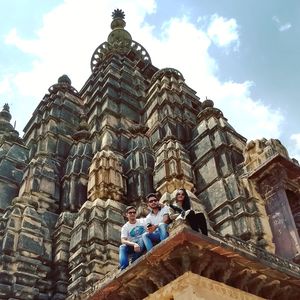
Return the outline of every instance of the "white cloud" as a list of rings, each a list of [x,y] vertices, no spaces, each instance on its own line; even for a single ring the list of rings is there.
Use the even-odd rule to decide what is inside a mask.
[[[232,18],[229,20],[215,14],[211,17],[211,21],[208,27],[208,28],[207,32],[209,37],[217,46],[222,47],[227,47],[233,44],[235,45],[235,50],[239,49],[238,48],[239,35],[238,34],[238,28],[236,20]]]
[[[290,138],[293,143],[293,144],[290,148],[290,157],[295,157],[300,163],[300,133],[295,133],[291,135]]]
[[[12,92],[11,86],[10,83],[11,78],[8,75],[4,77],[0,82],[0,94],[7,94]]]
[[[280,22],[278,17],[277,16],[273,16],[272,19],[274,21],[279,24]]]
[[[43,25],[36,33],[36,38],[31,40],[22,39],[16,30],[12,29],[6,37],[6,42],[14,45],[24,52],[29,53],[35,57],[30,71],[16,73],[13,81],[22,100],[26,99],[26,109],[32,113],[38,102],[47,91],[48,87],[54,83],[60,75],[65,73],[69,75],[75,88],[80,89],[90,74],[90,58],[97,46],[106,40],[110,31],[111,11],[118,7],[123,9],[126,14],[127,29],[135,40],[139,42],[148,50],[153,64],[160,68],[167,67],[173,67],[182,72],[188,85],[197,91],[202,100],[206,96],[213,99],[216,107],[220,108],[233,126],[243,135],[249,138],[266,137],[278,137],[280,133],[279,128],[283,118],[280,111],[271,109],[259,101],[255,101],[251,96],[251,89],[252,83],[248,81],[240,83],[234,82],[221,82],[218,78],[219,67],[216,61],[209,53],[209,48],[213,42],[222,47],[227,47],[231,45],[238,45],[239,41],[236,21],[213,15],[207,30],[200,29],[186,17],[168,19],[159,30],[159,37],[153,34],[154,27],[144,22],[145,14],[155,12],[156,5],[154,1],[120,0],[112,5],[110,1],[86,0],[64,0],[66,1],[44,16]],[[24,116],[24,109],[19,109],[19,113],[13,116],[18,119]],[[24,126],[29,117],[23,120],[20,126]]]
[[[284,119],[280,109],[273,109],[267,106],[260,100],[254,100],[251,96],[251,88],[254,83],[247,81],[242,83],[228,82],[222,84],[220,89],[215,89],[215,97],[217,104],[223,107],[223,111],[225,115],[229,120],[229,122],[245,136],[249,139],[266,138],[277,138],[281,135],[280,126]]]
[[[291,139],[295,142],[296,150],[299,150],[300,152],[300,133],[295,133],[297,134],[292,134],[291,137]]]
[[[282,25],[279,27],[279,31],[281,31],[282,32],[287,30],[291,28],[293,26],[289,23],[285,23],[287,24]]]
[[[277,16],[273,16],[272,19],[276,24],[279,31],[282,32],[288,30],[292,27],[291,23],[287,22],[289,23],[282,24],[282,23]]]
[[[209,48],[212,43],[207,32],[199,29],[186,18],[178,19],[172,19],[164,25],[162,34],[164,38],[160,41],[152,37],[152,40],[147,41],[147,49],[152,57],[152,61],[160,67],[172,67],[176,68],[182,72],[188,85],[198,92],[198,94],[203,100],[207,96],[215,101],[215,106],[221,109],[234,127],[243,135],[250,139],[264,137],[268,138],[280,136],[280,127],[284,117],[278,109],[273,109],[265,105],[259,100],[254,100],[251,96],[251,88],[253,83],[249,81],[240,83],[228,81],[229,82],[221,82],[217,76],[219,67],[217,63],[209,53]]]
[[[106,40],[110,31],[111,13],[115,8],[122,8],[125,12],[129,30],[133,33],[135,28],[143,28],[142,23],[146,14],[154,12],[156,7],[154,0],[133,1],[127,0],[110,1],[88,0],[65,0],[64,2],[53,9],[43,17],[43,25],[35,33],[36,38],[30,39],[23,39],[14,27],[6,34],[5,43],[15,46],[23,52],[29,54],[34,57],[31,69],[13,74],[10,80],[10,86],[14,86],[15,92],[18,96],[14,98],[16,111],[14,115],[19,121],[19,126],[18,131],[22,130],[37,105],[52,84],[56,83],[59,76],[65,73],[69,75],[75,88],[80,89],[90,74],[90,60],[94,50],[103,42]],[[0,94],[1,98],[7,94],[4,93]],[[23,104],[26,100],[26,106]]]

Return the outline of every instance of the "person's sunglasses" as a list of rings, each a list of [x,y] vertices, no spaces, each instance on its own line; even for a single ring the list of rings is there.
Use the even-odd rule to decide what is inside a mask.
[[[126,212],[129,214],[136,214],[136,211],[128,211],[130,212]]]
[[[149,203],[158,202],[158,200],[156,199],[154,200],[150,200]]]

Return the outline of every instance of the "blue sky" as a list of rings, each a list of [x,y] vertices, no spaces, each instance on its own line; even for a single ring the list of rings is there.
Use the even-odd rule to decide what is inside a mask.
[[[0,0],[0,104],[9,103],[20,134],[35,108],[50,86],[56,82],[58,77],[66,72],[71,79],[74,87],[79,90],[90,74],[90,59],[97,46],[105,41],[110,31],[111,13],[114,8],[122,8],[126,15],[127,29],[135,40],[142,44],[149,52],[153,64],[160,68],[165,67],[173,67],[182,72],[188,85],[196,91],[201,99],[211,98],[222,111],[237,131],[249,139],[262,138],[278,138],[286,145],[291,156],[300,159],[300,128],[298,120],[299,105],[300,62],[299,58],[300,50],[300,2],[296,0],[285,1],[277,0],[229,0],[225,1],[203,0],[172,1],[138,0],[107,1],[103,0]]]

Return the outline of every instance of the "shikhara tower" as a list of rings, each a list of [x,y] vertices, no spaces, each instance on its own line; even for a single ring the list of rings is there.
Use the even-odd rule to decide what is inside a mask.
[[[292,297],[299,295],[299,266],[293,263],[299,261],[300,245],[299,235],[300,227],[300,168],[297,162],[290,159],[286,150],[278,140],[257,140],[246,143],[246,139],[234,130],[212,100],[201,101],[186,83],[182,74],[173,68],[159,69],[152,64],[150,56],[144,47],[134,40],[125,29],[124,13],[118,9],[113,12],[112,30],[106,41],[94,51],[91,61],[91,75],[79,92],[75,89],[67,75],[61,76],[39,103],[27,125],[22,139],[10,123],[11,116],[6,104],[0,114],[0,299],[11,299],[84,299],[117,264],[124,207],[129,204],[138,205],[142,214],[145,195],[156,190],[164,201],[172,200],[177,188],[185,187],[196,206],[204,211],[210,223],[210,240],[246,249],[252,255],[265,255],[264,259],[274,259],[273,268],[283,276],[262,273],[251,266],[247,282],[240,283],[244,276],[229,280],[234,272],[227,274],[226,284],[266,298],[269,290],[275,298],[284,292]],[[130,278],[127,291],[114,292],[113,297],[129,300],[132,294],[142,298],[160,289],[152,273],[142,290]],[[225,279],[215,278],[212,264],[202,265],[199,257],[198,275],[225,283]],[[160,268],[173,272],[171,263]],[[257,281],[255,293],[248,284]],[[173,279],[191,270],[184,268]],[[168,276],[156,270],[160,276]]]

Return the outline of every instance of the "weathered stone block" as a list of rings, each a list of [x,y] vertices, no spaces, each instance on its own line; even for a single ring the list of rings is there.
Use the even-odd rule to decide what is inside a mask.
[[[18,298],[24,300],[31,300],[38,296],[39,292],[39,291],[37,288],[29,287],[17,284],[14,284],[13,287],[13,295]]]
[[[12,295],[12,288],[10,284],[9,285],[1,283],[0,284],[0,295],[1,299],[9,299]],[[1,276],[1,272],[0,274]]]
[[[210,117],[207,122],[207,124],[209,129],[213,129],[214,127],[218,125],[218,122],[216,118],[214,117]]]
[[[198,161],[199,160],[209,151],[213,149],[211,141],[209,137],[210,136],[205,136],[196,144],[190,149],[191,160],[194,162]]]
[[[226,178],[225,177],[225,181],[227,185],[228,196],[230,199],[234,199],[240,196],[241,196],[240,187],[239,189],[239,184],[235,175],[233,174],[232,174]]]
[[[22,221],[21,227],[24,229],[26,229],[26,231],[39,232],[41,228],[41,223],[37,221],[27,217],[24,217]]]
[[[16,250],[16,242],[17,238],[16,234],[15,234],[11,232],[7,232],[5,236],[4,237],[2,247],[2,251],[6,253],[11,253]]]
[[[58,215],[55,213],[47,211],[46,211],[41,214],[42,221],[43,220],[49,229],[50,233],[51,232],[53,231],[58,218]]]
[[[5,270],[0,271],[0,283],[4,286],[8,285],[8,286],[13,284],[14,282],[14,275],[11,270]],[[1,288],[0,290],[1,292]]]
[[[232,173],[233,171],[233,170],[228,154],[224,153],[221,154],[215,157],[216,161],[216,167],[218,168],[219,172],[222,176],[222,177],[226,177]]]
[[[3,181],[2,180],[0,175],[0,185],[1,195],[0,208],[0,212],[5,210],[7,207],[11,205],[11,202],[13,198],[17,196],[18,192],[18,189],[16,185],[11,183],[8,183],[7,180]]]
[[[93,220],[91,224],[89,224],[88,232],[87,237],[87,241],[89,241],[95,239],[99,239],[103,240],[104,238],[104,226],[98,221],[97,223],[97,220]]]
[[[193,139],[197,138],[197,137],[202,135],[208,128],[207,127],[206,121],[204,120],[200,122],[197,126],[198,127],[193,128],[192,133],[192,135]]]
[[[70,251],[72,251],[77,248],[77,247],[81,242],[86,241],[87,237],[87,229],[85,228],[79,228],[75,230],[77,231],[73,233],[72,234],[72,238],[70,244]]]
[[[19,272],[28,273],[36,273],[38,268],[41,263],[41,262],[35,260],[37,259],[32,259],[28,257],[20,256],[17,261],[16,264],[17,269]]]
[[[212,158],[209,160],[198,169],[196,174],[196,178],[198,186],[201,190],[205,188],[208,185],[217,178],[219,177],[219,175],[217,169],[216,163],[214,158]]]
[[[215,149],[216,149],[223,144],[226,144],[226,139],[223,132],[221,131],[215,131],[213,134],[213,144]]]
[[[19,272],[19,271],[14,273],[15,279],[17,281],[14,281],[18,284],[26,286],[35,286],[37,281],[39,277],[31,273],[26,272]]]
[[[227,197],[226,191],[222,180],[218,180],[209,187],[205,191],[200,194],[200,198],[203,199],[203,202],[208,212],[213,209],[214,209],[220,205],[228,200]]]
[[[124,218],[122,214],[121,215],[120,211],[116,211],[112,209],[110,209],[106,211],[106,215],[107,219],[113,222],[115,222],[119,224],[123,224],[124,220]]]
[[[19,238],[18,247],[21,250],[30,252],[40,256],[43,256],[43,241],[41,237],[34,236],[29,234],[21,233]]]
[[[110,241],[111,242],[120,243],[120,231],[121,227],[122,226],[111,223],[107,223],[106,227],[106,231],[105,233],[106,239]]]

